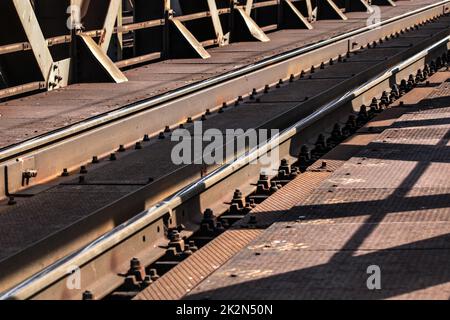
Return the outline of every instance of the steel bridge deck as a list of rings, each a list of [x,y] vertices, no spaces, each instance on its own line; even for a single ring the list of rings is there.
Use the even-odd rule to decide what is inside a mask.
[[[178,168],[170,160],[170,151],[175,143],[165,140],[154,140],[142,150],[128,151],[124,154],[118,153],[119,161],[102,163],[88,167],[89,172],[86,176],[86,183],[79,185],[77,177],[60,178],[57,182],[46,185],[47,190],[42,192],[37,191],[35,196],[29,199],[17,199],[16,206],[8,206],[4,202],[0,207],[1,244],[0,261],[79,221],[108,204],[147,185],[150,178],[157,179]],[[375,62],[382,61],[387,54],[402,52],[407,47],[398,46],[394,49],[388,47],[372,50],[370,55],[364,51],[349,58],[348,63],[337,64],[332,67],[317,71],[307,80],[299,80],[261,97],[261,103],[245,103],[245,107],[228,109],[224,114],[211,116],[204,124],[204,129],[213,128],[225,129],[234,128],[239,120],[246,119],[245,123],[240,123],[239,127],[244,129],[256,127],[274,115],[287,110],[300,101],[304,100],[306,91],[310,97],[322,92],[334,83],[341,81],[364,69]],[[97,236],[101,236],[101,230],[105,231],[124,221],[127,217],[111,219],[104,215],[97,222],[104,225],[104,229],[99,229]],[[436,29],[430,24],[422,30],[422,38],[426,37]],[[60,94],[65,91],[70,91],[72,86],[59,92],[42,94],[49,97]],[[67,254],[67,251],[61,252],[56,250],[53,254],[54,259]],[[199,174],[201,168],[193,166],[193,174]],[[131,211],[138,212],[144,209],[145,204],[140,204],[143,206]],[[395,41],[403,41],[401,36]],[[81,242],[88,242],[88,237]],[[447,23],[449,18],[443,18]],[[340,79],[335,79],[338,73]],[[264,113],[258,112],[264,108]],[[291,89],[297,86],[298,90]]]
[[[238,248],[224,248],[219,237],[210,244],[217,248],[216,256],[220,256],[220,251],[229,251],[227,261],[219,267],[212,268],[211,275],[203,270],[190,283],[183,278],[185,270],[196,263],[188,259],[141,293],[137,299],[216,299],[448,299],[450,295],[450,274],[447,266],[450,259],[449,235],[450,231],[450,163],[449,141],[450,137],[450,95],[449,72],[440,72],[431,78],[431,85],[414,90],[403,98],[404,105],[386,111],[359,130],[357,134],[330,152],[320,161],[260,205],[255,212],[260,228],[255,228],[251,237],[245,229],[233,228],[235,239],[245,239],[246,243]],[[367,268],[372,265],[380,266],[381,274],[381,290],[369,290],[366,285],[368,277]],[[322,160],[327,162],[327,170],[319,170]],[[266,222],[276,222],[263,231]]]
[[[271,33],[269,42],[252,42],[236,43],[223,47],[212,48],[208,50],[211,55],[210,59],[188,59],[168,60],[136,68],[125,72],[129,82],[117,84],[104,83],[90,84],[76,84],[53,91],[13,100],[0,104],[0,147],[5,147],[100,114],[108,112],[138,101],[170,91],[178,88],[255,62],[275,54],[302,47],[315,42],[365,26],[368,15],[364,12],[348,12],[348,21],[328,20],[321,20],[316,22],[312,30],[297,29],[293,30],[284,30]],[[381,19],[384,20],[438,1],[434,0],[418,0],[416,1],[399,1],[396,7],[381,6]]]

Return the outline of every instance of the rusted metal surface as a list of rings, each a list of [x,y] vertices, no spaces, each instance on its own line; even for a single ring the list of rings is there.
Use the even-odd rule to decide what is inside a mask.
[[[187,219],[188,224],[196,221],[191,219],[199,215],[197,214],[203,210],[200,209],[211,207],[217,200],[217,195],[224,196],[223,189],[228,188],[233,189],[247,183],[247,180],[242,179],[242,175],[250,178],[258,174],[259,166],[248,166],[238,171],[233,171],[233,174],[225,179],[218,177],[220,183],[215,184],[206,190],[202,190],[202,193],[197,196],[192,197],[192,195],[182,199],[184,202],[179,203],[177,208],[170,215],[177,219],[169,222],[170,224],[176,226],[179,222],[184,222],[183,218],[186,210],[190,215]],[[417,61],[423,63],[423,57],[421,53],[416,57],[414,57],[402,63],[401,67],[397,67],[392,70],[396,70],[394,74],[390,73],[385,76],[373,80],[378,91],[374,90],[371,86],[358,90],[354,91],[353,95],[358,100],[358,96],[364,94],[367,89],[369,94],[380,95],[380,90],[386,89],[386,85],[383,81],[396,74],[407,74],[416,70],[418,64],[413,61]],[[121,250],[122,254],[129,255],[140,254],[141,247],[136,247],[135,237],[139,238],[139,233],[133,233],[133,237],[130,237],[131,234],[127,235],[127,240],[123,242],[112,251],[91,251],[94,255],[98,254],[97,258],[91,262],[101,265],[107,263],[113,253],[117,250]],[[342,110],[338,110],[337,114],[330,114],[326,117],[321,117],[320,120],[322,121],[321,125],[312,130],[304,127],[308,122],[303,123],[303,120],[300,122],[304,131],[300,132],[306,140],[308,136],[317,135],[317,129],[319,131],[331,126],[343,116]],[[64,272],[62,278],[58,278],[58,286],[61,291],[56,291],[53,295],[50,290],[40,293],[35,297],[57,297],[76,298],[77,292],[69,292],[65,290],[62,284],[64,283]],[[297,149],[294,153],[298,153],[298,145],[291,143],[288,137],[280,145],[280,147],[282,156],[290,157],[290,150]],[[93,287],[97,287],[102,283],[118,282],[117,273],[111,274],[106,269],[102,279],[96,279],[100,281],[92,284]],[[154,213],[157,211],[163,214],[164,212],[164,206],[156,209],[156,211],[143,212],[143,217],[139,216],[132,220],[137,223],[143,223],[141,218],[145,218],[148,213]],[[119,202],[129,207],[130,203],[136,203],[132,196],[124,198]],[[125,228],[118,233],[124,234],[134,228],[127,223],[120,226],[119,229]],[[431,55],[430,58],[436,55],[440,57],[441,51],[430,50],[425,50],[424,56]],[[113,231],[106,236],[107,241],[114,238],[117,234]],[[151,249],[146,255],[149,259],[155,256],[155,254]],[[439,43],[434,45],[445,53],[448,49],[446,47],[440,48]],[[295,127],[288,131],[294,131],[294,135],[299,132],[299,128]],[[81,255],[90,254],[90,251],[81,250]],[[84,265],[86,270],[90,269],[92,265],[89,263]],[[100,297],[104,296],[104,291],[100,291],[96,294]],[[155,218],[150,222],[155,223],[160,221]],[[118,204],[114,204],[111,208],[119,208]],[[213,173],[210,177],[213,179],[217,176]],[[83,259],[78,253],[75,257]],[[324,112],[320,111],[316,116],[319,116]],[[113,278],[112,278],[107,281],[110,274]],[[102,241],[101,241],[102,245],[108,245]],[[82,263],[80,259],[80,264],[84,264],[87,260]],[[314,104],[313,98],[310,102]],[[42,278],[38,274],[37,278]],[[335,105],[341,107],[341,104]],[[56,269],[51,272],[57,272]],[[347,102],[351,102],[352,98]],[[103,213],[104,217],[107,214]],[[78,296],[78,298],[81,294],[81,291]],[[351,110],[354,109],[350,106]],[[148,225],[149,228],[152,225]],[[102,284],[101,287],[105,287]],[[48,275],[46,270],[45,273]],[[409,69],[411,67],[414,69]]]
[[[188,259],[180,263],[173,271],[166,274],[147,290],[143,291],[137,299],[148,300],[175,300],[180,298],[190,291],[196,285],[245,246],[254,238],[261,233],[261,230],[253,229],[248,230],[231,230],[225,233],[221,236],[205,246],[202,250],[197,252],[195,259]]]
[[[172,111],[166,108],[162,114],[155,110],[148,113],[148,119],[141,114],[110,126],[106,132],[93,134],[87,133],[81,137],[70,139],[41,151],[37,151],[23,156],[34,157],[37,165],[38,177],[30,180],[30,185],[41,183],[57,176],[63,168],[75,168],[88,161],[94,155],[105,155],[117,148],[117,144],[131,144],[145,134],[157,134],[161,129],[161,121],[173,126],[183,121],[189,116],[196,116],[206,108],[215,109],[225,101],[233,100],[240,91],[244,95],[255,87],[260,88],[272,80],[274,76],[278,78],[287,78],[293,71],[299,73],[298,68],[307,69],[310,65],[322,62],[324,56],[313,54],[291,61],[282,68],[267,69],[267,75],[255,74],[252,78],[246,77],[239,78],[227,87],[221,86],[203,93],[201,100],[197,94],[185,100],[179,100],[171,104]],[[4,119],[11,119],[4,122],[6,126],[2,137],[6,138],[7,145],[41,133],[47,138],[46,132],[57,129],[58,137],[62,138],[68,134],[79,132],[79,125],[75,125],[76,122],[85,120],[85,115],[98,116],[106,111],[112,111],[125,104],[132,103],[139,99],[146,99],[150,96],[163,93],[172,88],[167,86],[161,87],[162,83],[167,84],[167,80],[171,80],[171,85],[180,85],[187,84],[186,80],[175,72],[169,76],[159,74],[150,76],[151,68],[142,68],[143,72],[129,71],[133,74],[140,80],[117,85],[114,89],[107,84],[90,87],[83,85],[75,85],[49,95],[35,97],[34,105],[29,105],[29,100],[10,102],[3,106]],[[98,100],[99,89],[116,93],[112,98]],[[345,40],[334,45],[335,51],[345,53],[348,47]],[[22,114],[27,109],[31,117],[43,115],[32,120],[28,117],[17,118],[16,113],[19,106]],[[66,150],[75,148],[74,144],[86,146],[74,155]],[[41,139],[25,142],[20,149],[24,152],[35,142]],[[11,183],[9,192],[16,192],[22,188],[20,184]],[[199,74],[197,79],[208,79],[213,73]],[[64,130],[64,135],[59,134],[61,125],[74,125]],[[412,23],[412,17],[402,22],[398,27]],[[63,113],[58,103],[62,100],[66,101]],[[160,82],[150,80],[156,76],[162,77]],[[377,30],[372,37],[379,37],[383,34]],[[47,166],[48,158],[53,159],[53,166]],[[327,24],[328,28],[333,28],[337,34],[336,25]],[[229,57],[224,56],[222,62],[230,62]],[[156,123],[150,120],[155,118],[161,119]],[[183,107],[184,113],[175,112]],[[323,32],[318,39],[326,38]],[[137,93],[129,98],[130,91]],[[216,63],[213,54],[212,66]],[[437,12],[427,13],[434,16]],[[53,107],[41,107],[49,104]],[[291,42],[293,38],[285,38]],[[151,88],[150,94],[145,92]],[[97,123],[99,119],[91,119]],[[282,41],[276,45],[283,45]],[[242,55],[235,59],[242,59]],[[107,121],[104,117],[100,121]],[[130,123],[133,129],[129,129]],[[423,17],[417,19],[422,21]]]
[[[448,299],[449,273],[444,266],[449,258],[448,235],[450,229],[449,210],[448,156],[447,152],[449,125],[447,120],[450,103],[448,79],[450,72],[441,72],[431,79],[442,84],[413,90],[401,99],[405,104],[389,114],[383,114],[360,130],[362,136],[377,129],[381,133],[372,133],[369,143],[338,168],[303,200],[298,202],[280,222],[276,222],[238,254],[202,282],[187,295],[188,299],[442,299]],[[369,290],[366,284],[368,276],[367,268],[372,265],[380,266],[382,290]],[[326,161],[340,157],[338,151],[348,154],[348,147],[341,145],[325,157]],[[279,192],[289,197],[295,194],[296,190],[283,189]],[[277,211],[276,204],[271,210]]]
[[[330,176],[351,158],[362,151],[367,145],[382,138],[380,128],[384,129],[389,126],[395,127],[397,123],[403,123],[405,117],[409,118],[410,114],[405,114],[410,110],[406,107],[399,107],[397,102],[395,107],[387,110],[373,119],[363,127],[353,136],[346,140],[309,167],[307,172],[290,182],[280,191],[271,196],[252,210],[251,214],[256,216],[257,224],[253,226],[259,229],[247,242],[253,241],[262,234],[260,229],[266,228],[275,222],[289,220],[292,215],[285,215],[291,208],[306,200],[319,185],[326,185],[326,181],[331,181]],[[170,271],[135,297],[137,300],[180,299],[189,294],[194,285],[190,282],[189,286],[185,287],[181,281],[172,281],[176,275],[189,279],[198,285],[214,271],[209,268],[203,268],[204,264],[208,265],[210,262],[202,257],[207,253],[207,246]],[[231,230],[213,240],[215,250],[220,252],[228,248],[228,238],[232,235],[238,237],[239,233],[246,234],[248,224],[250,215],[235,224]],[[416,88],[416,89],[402,98],[402,101],[408,104],[422,100],[435,90],[431,87]],[[446,80],[450,74],[446,72],[441,72],[430,78],[430,85],[440,84]],[[195,277],[192,277],[192,269],[184,267],[186,264],[198,266],[195,272]],[[327,165],[325,169],[321,168],[324,161]],[[232,250],[232,255],[237,254],[236,250]],[[346,230],[339,230],[339,232],[346,232]],[[206,294],[203,298],[210,298]],[[434,115],[436,120],[438,115]],[[231,255],[226,257],[231,258]]]
[[[126,199],[128,200],[128,208],[130,204],[129,200],[130,202],[130,198]],[[138,206],[142,205],[138,203]],[[56,256],[53,256],[53,260],[55,257]],[[82,230],[84,229],[80,229],[79,228],[77,229]],[[86,180],[89,182],[89,179]],[[57,243],[58,243],[58,241],[54,242]],[[115,222],[117,223],[117,219]],[[262,105],[264,105],[263,103]],[[326,72],[326,69],[325,70]],[[105,217],[105,214],[104,215]],[[48,250],[48,247],[47,248]]]

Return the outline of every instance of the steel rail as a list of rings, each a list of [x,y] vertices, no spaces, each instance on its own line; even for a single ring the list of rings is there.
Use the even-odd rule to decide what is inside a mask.
[[[211,87],[238,77],[250,74],[256,71],[285,61],[298,56],[326,46],[338,41],[351,38],[352,37],[388,24],[449,3],[450,0],[444,0],[437,3],[429,5],[377,23],[343,34],[328,39],[311,45],[274,56],[236,70],[177,89],[164,94],[122,107],[119,109],[84,120],[62,128],[57,129],[24,141],[6,147],[0,148],[0,162],[8,160],[30,151],[87,131],[137,113],[183,96],[194,93],[206,88]]]
[[[349,102],[422,59],[428,56],[433,50],[449,43],[450,35],[377,76],[347,92],[341,96],[326,104],[267,141],[247,152],[235,160],[225,164],[198,181],[184,188],[175,194],[146,210],[102,236],[76,252],[61,259],[9,290],[0,295],[0,300],[13,299],[26,299],[34,295],[58,280],[67,276],[67,271],[72,265],[82,266],[118,244],[157,220],[170,213],[176,208],[188,200],[230,176],[280,145],[292,138],[302,130]]]

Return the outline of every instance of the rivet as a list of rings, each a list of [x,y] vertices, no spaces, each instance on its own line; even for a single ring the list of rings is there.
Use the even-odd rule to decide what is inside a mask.
[[[97,156],[93,156],[92,161],[93,164],[99,163],[99,161]]]
[[[82,300],[92,300],[94,299],[93,296],[92,292],[88,291],[84,291],[82,295]]]
[[[159,139],[164,139],[165,137],[164,132],[160,132],[158,138]]]
[[[171,131],[169,126],[165,126],[164,132],[166,133],[170,133],[170,131]]]
[[[192,123],[193,122],[192,117],[188,117],[186,122],[188,123]]]
[[[62,177],[66,177],[69,176],[69,173],[67,168],[64,168],[62,174],[61,175]]]
[[[118,151],[119,152],[125,152],[126,150],[124,146],[125,145],[120,145]]]
[[[138,150],[142,149],[142,146],[140,142],[138,142],[140,141],[136,142],[135,146],[135,150]]]
[[[8,201],[8,205],[15,205],[17,203],[14,198],[13,196],[10,196]]]
[[[150,141],[150,138],[148,134],[145,134],[143,138],[143,141],[146,142]]]

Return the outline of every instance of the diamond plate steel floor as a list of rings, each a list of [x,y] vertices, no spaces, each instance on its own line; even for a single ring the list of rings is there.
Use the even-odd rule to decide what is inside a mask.
[[[313,191],[308,198],[295,206],[283,220],[272,225],[240,252],[190,292],[187,299],[450,299],[450,141],[450,83],[444,82],[418,104],[407,106],[411,109],[395,121],[375,140],[339,168]],[[381,289],[369,290],[367,284],[369,276],[368,267],[373,265],[380,266]],[[283,189],[279,192],[296,192],[290,189]]]

